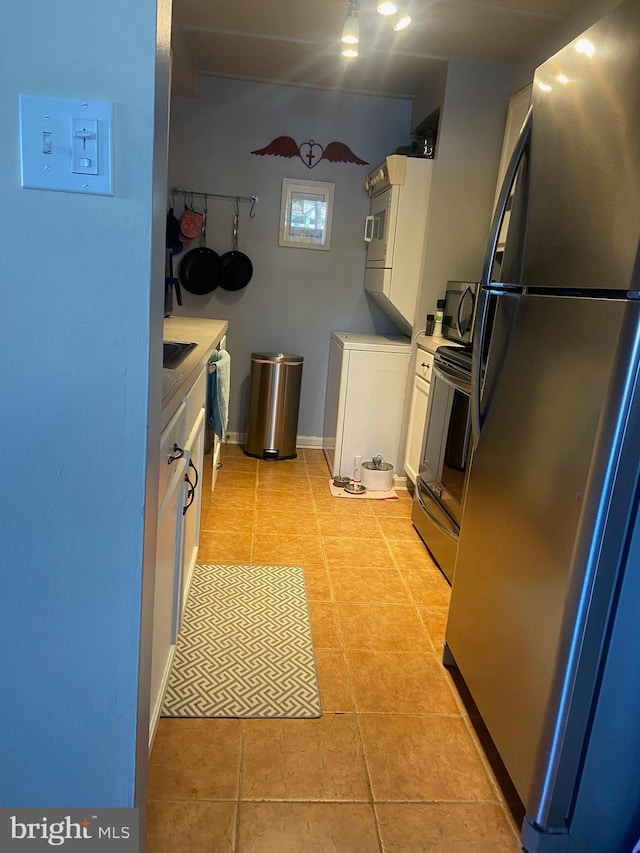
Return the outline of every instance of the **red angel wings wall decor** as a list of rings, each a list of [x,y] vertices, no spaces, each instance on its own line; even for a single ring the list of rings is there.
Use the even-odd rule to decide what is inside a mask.
[[[306,166],[310,169],[314,167],[322,160],[327,160],[334,163],[352,163],[360,165],[368,165],[368,162],[358,158],[346,144],[336,141],[329,143],[325,148],[313,139],[303,143],[299,146],[291,136],[279,136],[265,147],[250,152],[257,155],[270,155],[290,158],[299,157]]]

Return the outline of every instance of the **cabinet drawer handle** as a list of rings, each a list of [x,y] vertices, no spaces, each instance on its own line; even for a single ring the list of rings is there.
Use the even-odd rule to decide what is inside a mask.
[[[172,462],[176,461],[184,456],[184,449],[180,448],[177,444],[174,443],[173,450],[171,454],[167,458],[167,464],[172,464]]]
[[[423,362],[422,364],[421,362],[421,366],[427,369],[429,369],[431,365]]]
[[[184,516],[193,503],[195,496],[195,487],[189,478],[188,474],[185,474],[185,482],[188,483],[187,496],[187,503],[183,507],[182,514]]]
[[[196,487],[197,488],[199,480],[199,474],[197,469],[192,460],[190,458],[189,463],[189,468],[192,468],[195,474],[195,481],[193,485],[194,491]]]

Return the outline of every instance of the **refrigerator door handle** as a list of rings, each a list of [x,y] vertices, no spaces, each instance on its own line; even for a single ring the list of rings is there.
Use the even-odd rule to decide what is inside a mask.
[[[481,407],[482,379],[482,365],[490,296],[490,291],[480,289],[478,299],[475,331],[473,345],[470,404],[473,444],[473,448],[477,446],[480,436],[484,419]]]
[[[505,173],[503,182],[497,202],[490,231],[480,285],[484,286],[490,283],[492,267],[503,222],[511,192],[520,164],[529,144],[533,120],[533,107],[530,106]]]

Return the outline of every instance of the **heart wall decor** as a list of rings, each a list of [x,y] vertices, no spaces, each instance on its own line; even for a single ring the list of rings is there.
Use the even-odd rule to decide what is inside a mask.
[[[356,156],[346,144],[336,141],[330,143],[325,147],[312,139],[303,143],[299,146],[291,136],[279,136],[265,147],[250,152],[257,155],[270,155],[290,158],[299,157],[309,170],[313,168],[323,159],[334,163],[351,163],[359,165],[368,165],[368,162]]]

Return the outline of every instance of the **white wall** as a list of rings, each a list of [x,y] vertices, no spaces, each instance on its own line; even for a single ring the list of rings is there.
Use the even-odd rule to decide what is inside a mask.
[[[2,650],[2,701],[0,705],[0,806],[132,806],[137,792],[144,799],[144,765],[135,760],[143,571],[147,441],[156,441],[160,397],[161,289],[166,161],[166,105],[154,116],[155,91],[167,90],[170,2],[113,0],[96,11],[79,0],[6,5],[0,36],[0,197],[5,211],[0,266],[2,289],[1,378],[2,494],[0,566],[0,646]],[[20,189],[19,183],[18,96],[20,92],[106,100],[115,102],[115,198]],[[153,216],[153,187],[162,199]],[[150,319],[153,323],[153,356],[150,361]],[[145,557],[153,559],[151,543]]]
[[[399,146],[409,143],[411,101],[337,93],[203,76],[200,100],[173,99],[170,141],[170,184],[187,189],[261,197],[254,220],[248,220],[248,206],[241,205],[240,250],[251,256],[255,276],[245,289],[234,294],[217,289],[210,296],[185,295],[184,314],[229,320],[228,343],[232,360],[232,374],[229,431],[244,433],[251,352],[282,350],[304,355],[304,362],[298,435],[322,436],[330,330],[397,331],[391,322],[365,294],[363,287],[365,254],[362,236],[369,200],[362,186],[366,172]],[[282,178],[286,177],[335,182],[335,198],[330,252],[277,246]],[[299,143],[313,139],[324,145],[335,140],[345,143],[371,166],[324,162],[309,170],[300,159],[251,155],[251,151],[265,146],[279,135],[289,135]],[[232,203],[212,200],[209,204],[209,245],[220,253],[231,249]]]

